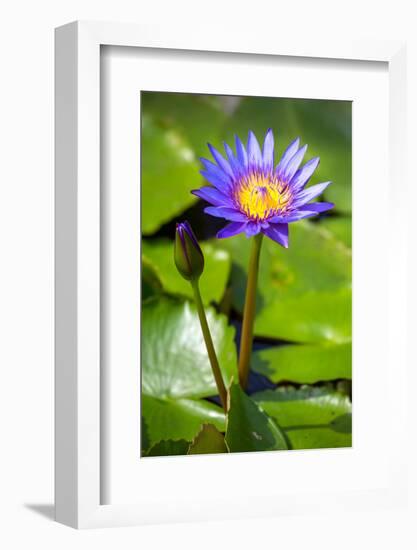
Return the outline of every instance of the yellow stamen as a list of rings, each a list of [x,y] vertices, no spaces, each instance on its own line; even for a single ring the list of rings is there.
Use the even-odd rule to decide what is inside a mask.
[[[262,220],[273,214],[284,211],[291,197],[288,187],[284,185],[273,175],[266,175],[254,172],[250,174],[239,182],[235,194],[235,198],[241,209],[245,214],[254,219]]]

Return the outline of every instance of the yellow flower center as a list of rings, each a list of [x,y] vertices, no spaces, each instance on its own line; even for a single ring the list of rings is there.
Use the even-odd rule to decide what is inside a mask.
[[[283,185],[274,175],[266,175],[254,172],[243,178],[239,183],[235,192],[235,198],[240,208],[248,217],[259,220],[262,220],[285,210],[291,198],[291,194],[287,185]]]

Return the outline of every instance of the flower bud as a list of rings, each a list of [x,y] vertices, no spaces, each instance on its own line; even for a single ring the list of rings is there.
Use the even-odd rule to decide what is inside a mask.
[[[174,258],[176,266],[179,272],[185,279],[190,281],[197,280],[201,275],[204,269],[204,257],[201,249],[189,223],[187,221],[176,224],[176,231],[174,253]]]

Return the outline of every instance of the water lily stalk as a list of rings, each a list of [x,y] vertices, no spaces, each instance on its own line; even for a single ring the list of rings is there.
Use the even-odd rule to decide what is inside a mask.
[[[258,277],[260,254],[263,234],[261,233],[252,238],[252,244],[249,262],[243,319],[240,345],[239,364],[239,380],[243,389],[246,389],[249,373],[249,369],[252,350],[254,321],[255,317],[257,281]]]
[[[210,363],[221,401],[224,410],[227,414],[227,391],[223,379],[214,346],[209,328],[199,287],[198,279],[191,281],[191,283],[194,293],[194,298],[206,347]]]
[[[176,267],[183,278],[190,282],[193,289],[195,302],[208,355],[215,381],[223,408],[227,413],[227,391],[223,379],[207,321],[199,287],[199,279],[204,270],[204,255],[189,223],[186,221],[177,224],[176,229],[174,252],[174,259]]]

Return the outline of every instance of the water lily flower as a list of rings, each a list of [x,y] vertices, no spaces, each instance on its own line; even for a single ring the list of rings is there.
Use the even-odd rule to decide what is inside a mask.
[[[300,138],[296,139],[288,146],[277,165],[274,164],[274,140],[273,133],[270,128],[265,135],[262,151],[253,132],[249,132],[246,149],[239,137],[235,135],[236,153],[225,142],[226,159],[212,145],[208,145],[215,162],[202,158],[204,169],[200,172],[212,186],[206,186],[191,192],[213,205],[205,208],[207,214],[228,220],[229,224],[218,232],[217,237],[222,238],[230,237],[243,232],[249,237],[262,233],[286,248],[288,247],[288,224],[306,218],[315,216],[330,209],[335,205],[328,202],[310,202],[321,194],[331,182],[320,183],[309,187],[305,187],[319,163],[319,157],[313,158],[300,167],[307,148],[307,144],[300,148]]]
[[[204,269],[204,256],[199,244],[188,221],[184,221],[176,224],[176,229],[174,251],[174,260],[177,268],[182,277],[189,281],[197,280],[201,275]]]

